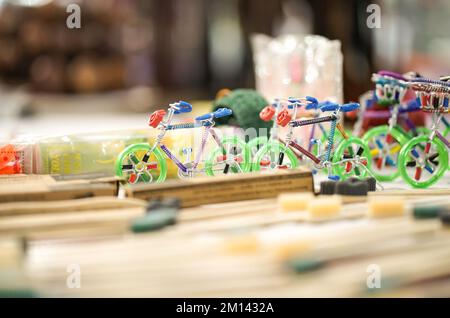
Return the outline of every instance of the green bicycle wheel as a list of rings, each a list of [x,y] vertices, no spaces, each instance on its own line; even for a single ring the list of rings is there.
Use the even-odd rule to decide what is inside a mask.
[[[412,186],[416,188],[426,188],[437,182],[444,174],[448,167],[448,153],[445,145],[439,139],[435,138],[430,141],[428,136],[424,135],[424,136],[415,137],[403,146],[399,156],[399,170],[404,180]]]
[[[362,138],[367,144],[370,150],[371,160],[371,171],[376,178],[381,181],[392,181],[399,177],[400,173],[397,168],[398,164],[398,158],[402,145],[408,141],[408,136],[405,136],[400,130],[395,128],[390,131],[388,125],[383,125],[371,129],[366,132]]]
[[[366,142],[359,138],[352,137],[343,140],[338,146],[332,157],[332,169],[334,174],[339,176],[343,180],[352,177],[364,178],[367,174],[367,169],[370,169],[371,161],[370,150]],[[366,158],[358,164],[353,162],[342,162],[343,160],[350,159],[358,157],[357,156]]]
[[[251,168],[251,153],[247,143],[241,139],[233,136],[234,137],[224,137],[222,141],[223,147],[218,147],[213,150],[205,162],[205,171],[207,175],[212,176],[231,172],[233,173],[249,172]],[[227,163],[229,170],[225,173]]]
[[[154,149],[146,161],[143,160],[145,155],[150,149],[150,145],[147,143],[139,143],[130,145],[123,150],[119,155],[115,163],[115,167],[116,175],[120,177],[126,177],[127,181],[132,184],[142,182],[147,183],[158,182],[162,182],[166,179],[167,173],[167,164],[163,154],[159,149]]]
[[[259,171],[263,169],[268,169],[273,170],[279,168],[287,169],[292,168],[296,168],[298,165],[298,158],[290,148],[278,141],[271,141],[262,147],[257,153],[253,161],[252,170],[255,171]],[[280,153],[284,153],[283,160],[280,166],[279,164],[279,157]]]
[[[343,140],[345,140],[341,133],[337,128],[335,132],[334,138],[331,151],[334,151]],[[322,155],[326,153],[328,145],[328,141],[329,131],[326,132],[328,133],[322,135],[320,139],[321,139],[321,147],[320,152]],[[312,147],[311,151],[315,156],[319,157],[319,146],[320,145],[316,144]],[[345,131],[348,137],[352,137],[352,133],[350,130],[346,129],[345,130]],[[322,168],[324,169],[319,170],[326,174],[328,174],[328,169],[326,168]]]

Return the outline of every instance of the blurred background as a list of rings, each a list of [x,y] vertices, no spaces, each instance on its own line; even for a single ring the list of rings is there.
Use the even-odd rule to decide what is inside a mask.
[[[357,100],[359,95],[371,88],[370,74],[380,68],[401,72],[413,70],[431,77],[450,73],[450,36],[447,32],[450,28],[450,2],[445,0],[348,0],[344,1],[322,0],[188,0],[91,0],[87,1],[47,0],[0,0],[0,53],[1,109],[9,108],[0,112],[1,117],[20,111],[20,116],[47,110],[54,111],[79,109],[83,112],[127,111],[136,112],[148,111],[155,105],[164,105],[173,100],[212,100],[219,88],[255,88],[255,80],[251,36],[257,33],[276,37],[285,34],[316,34],[340,41],[343,55],[344,100]],[[69,3],[77,3],[81,9],[81,29],[70,29],[65,25],[68,14],[65,9]],[[381,29],[367,28],[367,6],[373,2],[381,7]],[[17,92],[27,92],[26,98]]]

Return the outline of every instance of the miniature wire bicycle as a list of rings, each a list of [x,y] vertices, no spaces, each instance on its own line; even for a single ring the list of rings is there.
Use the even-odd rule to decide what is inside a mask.
[[[361,139],[348,136],[339,122],[340,117],[340,113],[352,111],[358,108],[360,104],[354,103],[341,105],[329,102],[325,103],[320,109],[322,112],[331,111],[332,115],[303,120],[296,120],[297,109],[304,106],[308,110],[317,108],[318,104],[316,98],[306,97],[297,99],[293,98],[288,99],[289,103],[288,108],[280,111],[277,117],[277,124],[283,127],[289,125],[287,134],[283,142],[273,141],[269,142],[260,149],[256,155],[253,164],[253,170],[270,169],[281,169],[294,168],[298,166],[298,161],[292,149],[297,150],[312,161],[313,165],[316,169],[328,169],[328,177],[333,180],[344,179],[353,176],[365,177],[369,173],[370,157],[369,148]],[[331,128],[328,137],[326,150],[323,154],[319,149],[319,154],[315,155],[292,140],[294,127],[297,127],[316,124],[326,122],[331,122]],[[334,150],[333,148],[336,128],[340,131],[344,139]],[[288,110],[293,108],[293,116],[290,115]]]
[[[403,145],[407,143],[413,137],[423,134],[428,134],[429,130],[424,127],[417,127],[405,114],[420,111],[420,104],[414,99],[405,105],[401,103],[408,89],[408,85],[409,79],[402,75],[393,72],[385,71],[381,71],[373,75],[372,79],[376,84],[375,96],[379,104],[390,106],[389,110],[369,112],[360,115],[369,118],[389,118],[387,125],[382,125],[369,129],[362,137],[367,143],[371,151],[372,162],[371,167],[373,175],[380,181],[391,181],[399,177],[400,172],[397,168],[398,164],[398,156]],[[408,133],[399,123],[399,119],[403,119],[405,124],[409,129]]]
[[[402,148],[399,155],[399,169],[402,176],[405,181],[414,187],[419,188],[426,188],[437,182],[444,174],[448,169],[448,164],[450,144],[449,140],[442,134],[438,130],[440,122],[444,119],[444,114],[449,114],[450,92],[450,83],[442,80],[436,81],[423,78],[416,78],[409,85],[416,93],[417,99],[420,103],[422,111],[432,113],[433,123],[429,134],[416,137],[408,141]],[[448,131],[448,122],[446,129],[445,135]]]
[[[251,164],[250,152],[245,142],[236,136],[220,138],[214,129],[215,119],[231,115],[232,111],[227,108],[220,108],[213,112],[197,117],[194,122],[171,124],[174,115],[191,112],[192,107],[188,102],[180,101],[169,105],[168,111],[162,110],[157,110],[150,116],[149,125],[160,130],[153,145],[146,143],[141,143],[130,145],[121,152],[116,161],[116,174],[121,177],[126,177],[129,183],[143,182],[148,183],[165,181],[167,174],[167,164],[164,155],[178,166],[178,177],[183,178],[190,178],[197,174],[204,174],[211,175],[246,172],[250,170]],[[187,159],[183,162],[177,158],[163,143],[163,138],[168,130],[195,128],[196,127],[203,127],[200,146],[194,159],[192,156],[192,148],[182,149]],[[207,156],[206,162],[202,160],[207,140],[210,135],[218,146]]]

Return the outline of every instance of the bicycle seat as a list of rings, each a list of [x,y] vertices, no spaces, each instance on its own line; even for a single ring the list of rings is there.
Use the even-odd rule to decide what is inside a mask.
[[[420,100],[416,99],[414,99],[410,101],[405,105],[400,105],[399,108],[399,112],[402,113],[406,113],[411,112],[418,111],[421,109],[421,105]]]
[[[175,103],[175,105],[174,105],[176,108],[174,112],[174,114],[187,113],[191,112],[192,110],[192,105],[187,102],[183,101],[178,101],[180,102]]]
[[[321,111],[339,111],[344,113],[349,112],[350,112],[359,108],[360,107],[359,103],[349,103],[340,105],[340,104],[330,102],[320,107]]]
[[[197,121],[203,121],[216,118],[220,118],[228,116],[232,114],[232,110],[228,108],[219,108],[213,112],[208,113],[197,117],[194,119]]]

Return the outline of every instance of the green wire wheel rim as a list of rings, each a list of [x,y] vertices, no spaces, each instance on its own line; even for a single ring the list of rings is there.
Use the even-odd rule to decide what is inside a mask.
[[[211,153],[205,163],[205,171],[208,176],[215,176],[213,168],[215,164],[215,158],[225,154],[226,150],[226,145],[238,146],[242,149],[243,161],[239,165],[241,168],[242,172],[249,172],[251,168],[251,152],[246,142],[241,139],[237,137],[224,137],[222,141],[223,147],[216,147]],[[230,167],[230,171],[236,173],[240,172],[234,167]]]
[[[445,131],[444,132],[443,136],[448,139],[448,136],[450,132],[450,127],[446,127]],[[450,163],[448,166],[448,170],[450,170]]]
[[[409,155],[411,151],[421,143],[427,143],[429,140],[429,136],[424,135],[411,139],[408,143],[403,146],[399,156],[399,169],[402,176],[405,182],[416,188],[426,188],[432,185],[438,181],[444,174],[447,170],[448,166],[448,154],[446,146],[442,142],[436,138],[430,141],[432,145],[436,148],[439,160],[439,166],[436,171],[433,172],[433,176],[426,180],[421,182],[412,178],[408,173],[407,166],[407,161],[414,156]]]
[[[339,176],[342,180],[346,180],[347,178],[357,176],[355,177],[364,178],[368,174],[366,169],[370,170],[371,166],[371,161],[370,150],[366,142],[359,138],[355,137],[351,137],[343,140],[338,146],[332,157],[332,170],[334,174]],[[357,166],[353,165],[351,172],[345,172],[345,167],[341,166],[337,164],[344,157],[345,150],[350,149],[353,151],[352,145],[356,145],[359,146],[358,149],[362,147],[363,150],[360,157],[366,157],[366,163],[365,168],[358,165]],[[355,170],[359,171],[361,174],[357,175]]]
[[[298,158],[291,149],[280,142],[276,141],[272,141],[267,143],[259,150],[255,156],[252,167],[252,171],[260,171],[261,169],[260,162],[268,153],[273,152],[277,154],[284,151],[286,157],[288,158],[291,164],[291,169],[298,167]],[[277,156],[274,157],[277,158]]]
[[[407,142],[407,140],[405,140],[405,136],[401,135],[396,129],[393,129],[389,132],[389,128],[387,125],[383,125],[373,128],[369,129],[362,138],[367,144],[370,150],[371,160],[376,160],[376,156],[372,155],[372,151],[373,151],[370,147],[371,140],[378,137],[385,140],[387,134],[390,133],[393,137],[398,145],[402,147],[402,141]],[[371,162],[371,171],[374,176],[380,181],[393,181],[400,176],[399,168],[385,172],[388,174],[383,174],[380,170],[376,168],[376,162]],[[398,168],[398,157],[401,150],[401,148],[398,151],[394,161]]]
[[[139,152],[145,153],[151,149],[149,143],[139,143],[130,145],[123,150],[118,156],[116,160],[115,167],[116,176],[123,177],[124,173],[122,167],[124,161],[128,159],[130,155]],[[167,173],[167,164],[163,154],[159,149],[155,149],[151,154],[155,156],[159,169],[159,174],[155,182],[158,183],[162,182],[166,179]],[[135,155],[140,162],[143,158],[139,158]]]

